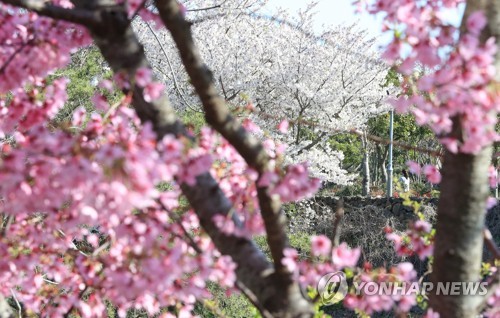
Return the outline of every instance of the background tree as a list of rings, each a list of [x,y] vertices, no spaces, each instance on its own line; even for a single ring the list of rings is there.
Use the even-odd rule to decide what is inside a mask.
[[[318,36],[313,30],[314,6],[310,6],[295,19],[283,13],[272,17],[263,16],[254,11],[250,13],[237,10],[213,13],[195,20],[193,30],[203,57],[211,66],[219,92],[232,107],[253,103],[257,110],[253,117],[254,121],[276,138],[289,145],[286,158],[290,162],[300,162],[307,158],[314,175],[338,184],[347,184],[353,179],[340,167],[343,155],[338,149],[331,148],[330,137],[336,133],[328,130],[341,131],[364,126],[368,119],[386,111],[388,106],[382,102],[385,91],[380,87],[388,68],[380,61],[374,48],[374,40],[368,38],[365,32],[357,29],[355,25],[325,28]],[[166,82],[170,83],[170,95],[175,97],[175,104],[182,109],[199,109],[199,100],[192,90],[187,76],[170,43],[171,39],[166,32],[159,32],[144,23],[137,21],[136,26],[147,55],[158,75]],[[284,119],[290,120],[290,131],[286,134],[277,133],[276,126]]]

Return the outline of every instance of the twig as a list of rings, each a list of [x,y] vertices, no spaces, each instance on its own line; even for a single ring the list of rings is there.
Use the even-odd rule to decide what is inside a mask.
[[[177,78],[175,75],[172,64],[169,57],[163,44],[160,40],[157,34],[148,22],[144,22],[159,45],[162,52],[165,57],[171,73],[174,86],[180,98],[183,100],[187,107],[196,112],[201,113],[203,113],[200,111],[195,109],[186,99],[184,95],[181,91],[178,82]]]
[[[189,12],[192,12],[207,11],[214,9],[220,8],[226,1],[223,1],[223,2],[217,5],[216,5],[209,7],[202,8],[196,9],[188,9],[185,11]]]
[[[14,217],[11,215],[1,215],[2,223],[0,226],[0,237],[5,237],[7,231],[10,226],[14,220]]]
[[[238,288],[252,304],[252,305],[258,309],[263,317],[264,318],[273,318],[273,315],[267,310],[262,306],[260,304],[255,294],[242,283],[240,281],[236,281],[236,284]]]
[[[31,40],[24,43],[17,49],[16,49],[14,53],[9,56],[9,57],[0,68],[0,74],[2,74],[18,54],[27,46],[33,41]]]
[[[134,12],[131,17],[129,21],[130,24],[138,14],[144,7],[146,3],[149,0],[143,0],[141,3]]]
[[[17,306],[19,315],[18,317],[21,318],[22,316],[22,308],[19,302],[13,289],[12,288],[10,289],[13,299],[14,299]]]
[[[89,255],[78,248],[76,244],[75,244],[72,239],[71,245],[72,244],[73,246],[71,247],[75,250],[76,250],[83,255],[87,257],[89,256]],[[66,237],[66,234],[60,229],[59,228],[58,232],[65,237]]]
[[[203,254],[203,252],[196,242],[194,240],[187,230],[183,225],[181,221],[178,217],[174,215],[174,213],[167,208],[160,200],[157,200],[157,202],[170,217],[171,218],[179,225],[185,237],[188,241],[188,242],[195,251],[199,254]]]

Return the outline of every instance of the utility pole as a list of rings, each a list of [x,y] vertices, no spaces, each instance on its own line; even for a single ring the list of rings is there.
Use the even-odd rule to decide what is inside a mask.
[[[394,111],[392,108],[390,112],[389,134],[390,139],[389,148],[389,154],[387,170],[387,198],[389,198],[393,196],[393,127],[394,115]],[[389,95],[389,91],[387,91],[388,96]]]

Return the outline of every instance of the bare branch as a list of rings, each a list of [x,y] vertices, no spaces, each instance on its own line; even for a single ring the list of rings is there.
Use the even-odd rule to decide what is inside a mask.
[[[222,7],[222,5],[227,1],[223,1],[222,3],[208,7],[201,8],[195,9],[191,9],[185,10],[188,12],[192,12],[207,11],[215,9]]]
[[[198,110],[187,101],[183,93],[181,90],[171,62],[166,50],[163,44],[160,40],[157,34],[148,22],[144,22],[155,39],[159,45],[162,52],[165,57],[171,73],[174,86],[178,95],[183,101],[186,105],[187,107],[196,112],[201,112]]]
[[[325,125],[321,125],[315,122],[310,121],[298,118],[300,119],[288,121],[291,124],[300,124],[312,127],[321,129],[325,132],[336,133],[347,133],[357,135],[361,137],[365,134],[357,129],[352,129],[348,130],[340,129],[333,128]],[[413,146],[413,145],[398,141],[393,141],[392,143],[394,147],[409,150],[413,150],[417,152],[424,153],[434,157],[442,157],[443,155],[442,151],[436,150],[420,147]],[[383,144],[387,145],[392,142],[388,139],[377,136],[369,134],[366,134],[366,138],[378,144]],[[255,111],[254,113],[261,118],[265,118],[277,120],[281,120],[284,118],[277,116],[261,111]]]

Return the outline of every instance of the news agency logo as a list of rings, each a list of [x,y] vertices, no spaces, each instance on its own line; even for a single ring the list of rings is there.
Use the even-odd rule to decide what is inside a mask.
[[[347,294],[348,290],[348,286],[346,278],[344,272],[338,271],[340,272],[329,273],[321,277],[318,283],[317,288],[318,293],[321,298],[322,303],[325,305],[331,305],[339,302],[343,300]]]
[[[441,295],[476,295],[483,296],[487,294],[487,282],[448,282],[444,283],[440,282],[434,284],[430,282],[399,282],[395,281],[379,282],[360,282],[354,281],[353,284],[355,295],[364,295],[365,297],[386,295],[387,296],[396,296],[425,295],[431,292]],[[348,292],[348,285],[345,274],[339,270],[339,272],[329,273],[321,277],[317,286],[317,290],[323,304],[330,305],[340,302],[345,298]]]

